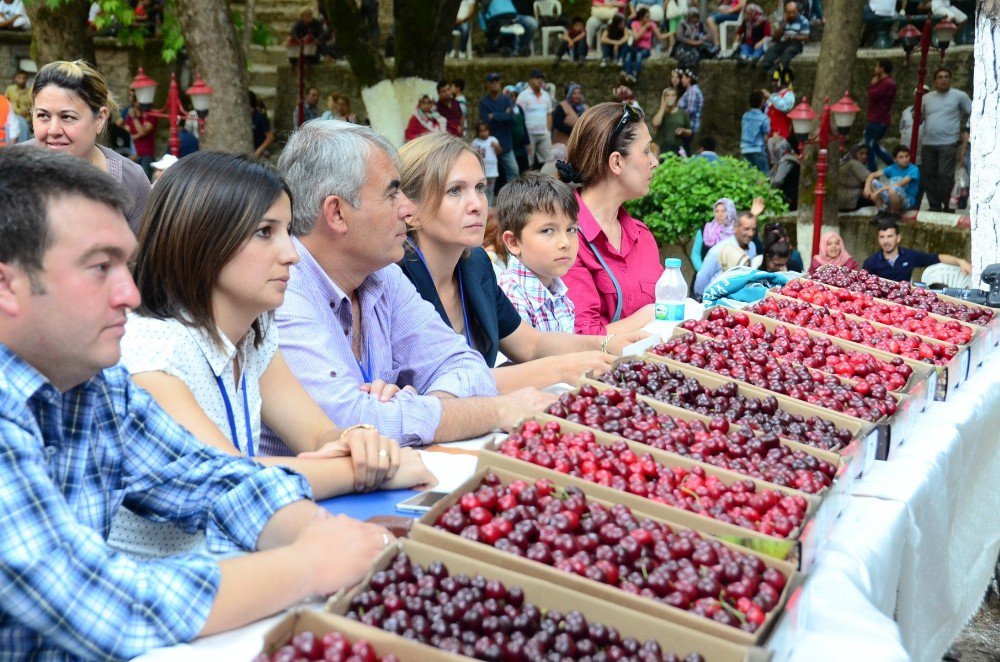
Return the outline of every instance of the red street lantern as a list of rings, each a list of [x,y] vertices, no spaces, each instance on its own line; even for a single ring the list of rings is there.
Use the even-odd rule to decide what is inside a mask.
[[[845,95],[830,108],[836,128],[839,134],[846,136],[850,131],[850,128],[854,121],[856,114],[861,110],[845,90]]]
[[[200,75],[196,73],[192,85],[185,91],[189,97],[195,110],[200,118],[206,117],[210,106],[210,98],[214,91],[214,89],[206,83]]]
[[[131,88],[135,91],[136,97],[140,105],[143,110],[151,110],[157,86],[157,82],[145,74],[143,69],[139,67],[137,74],[131,84]]]
[[[907,66],[912,52],[918,44],[922,36],[922,32],[912,24],[907,24],[898,32],[898,36],[901,41],[905,54]]]
[[[800,143],[806,141],[812,130],[815,121],[818,115],[809,104],[807,98],[803,98],[802,102],[790,111],[787,116],[791,120],[793,127],[793,131]]]
[[[950,45],[953,37],[958,28],[956,24],[946,18],[934,26],[933,30],[936,37],[942,61],[944,58],[945,52]]]

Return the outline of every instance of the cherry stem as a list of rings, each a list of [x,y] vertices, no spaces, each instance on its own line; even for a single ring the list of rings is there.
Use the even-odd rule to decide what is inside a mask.
[[[720,592],[719,600],[722,607],[728,611],[738,619],[742,623],[746,623],[746,616],[743,612],[738,609],[734,607],[729,605],[723,598],[723,594],[724,593]]]

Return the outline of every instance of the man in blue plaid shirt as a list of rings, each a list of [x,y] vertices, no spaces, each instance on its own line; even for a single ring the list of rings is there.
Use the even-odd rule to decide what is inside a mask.
[[[138,305],[138,294],[127,266],[137,244],[123,216],[128,194],[112,178],[78,158],[36,148],[0,150],[0,408],[0,563],[0,659],[129,659],[145,651],[246,624],[318,593],[329,593],[358,581],[391,537],[383,528],[328,514],[313,503],[305,479],[291,471],[225,455],[197,441],[163,412],[148,394],[131,383],[125,370],[116,366],[127,310]],[[253,553],[220,561],[203,551],[141,563],[109,549],[106,540],[113,514],[124,505],[155,521],[172,521],[188,531],[205,530],[209,547],[233,543]]]

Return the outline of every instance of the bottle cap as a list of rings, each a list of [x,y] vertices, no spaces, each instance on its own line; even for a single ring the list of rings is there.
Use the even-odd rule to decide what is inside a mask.
[[[681,258],[666,258],[664,262],[665,267],[670,268],[681,268]]]

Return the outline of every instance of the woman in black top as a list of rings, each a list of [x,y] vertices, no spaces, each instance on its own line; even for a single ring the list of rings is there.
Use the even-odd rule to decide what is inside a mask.
[[[417,204],[407,253],[399,264],[424,299],[433,304],[441,317],[493,366],[500,350],[516,365],[493,369],[499,391],[503,393],[527,386],[545,387],[557,382],[574,382],[588,370],[605,370],[626,345],[635,340],[629,336],[617,336],[606,342],[602,337],[538,331],[520,318],[516,310],[500,289],[488,256],[482,248],[486,219],[485,177],[481,156],[462,140],[448,134],[427,134],[407,143],[400,151],[402,191]]]

